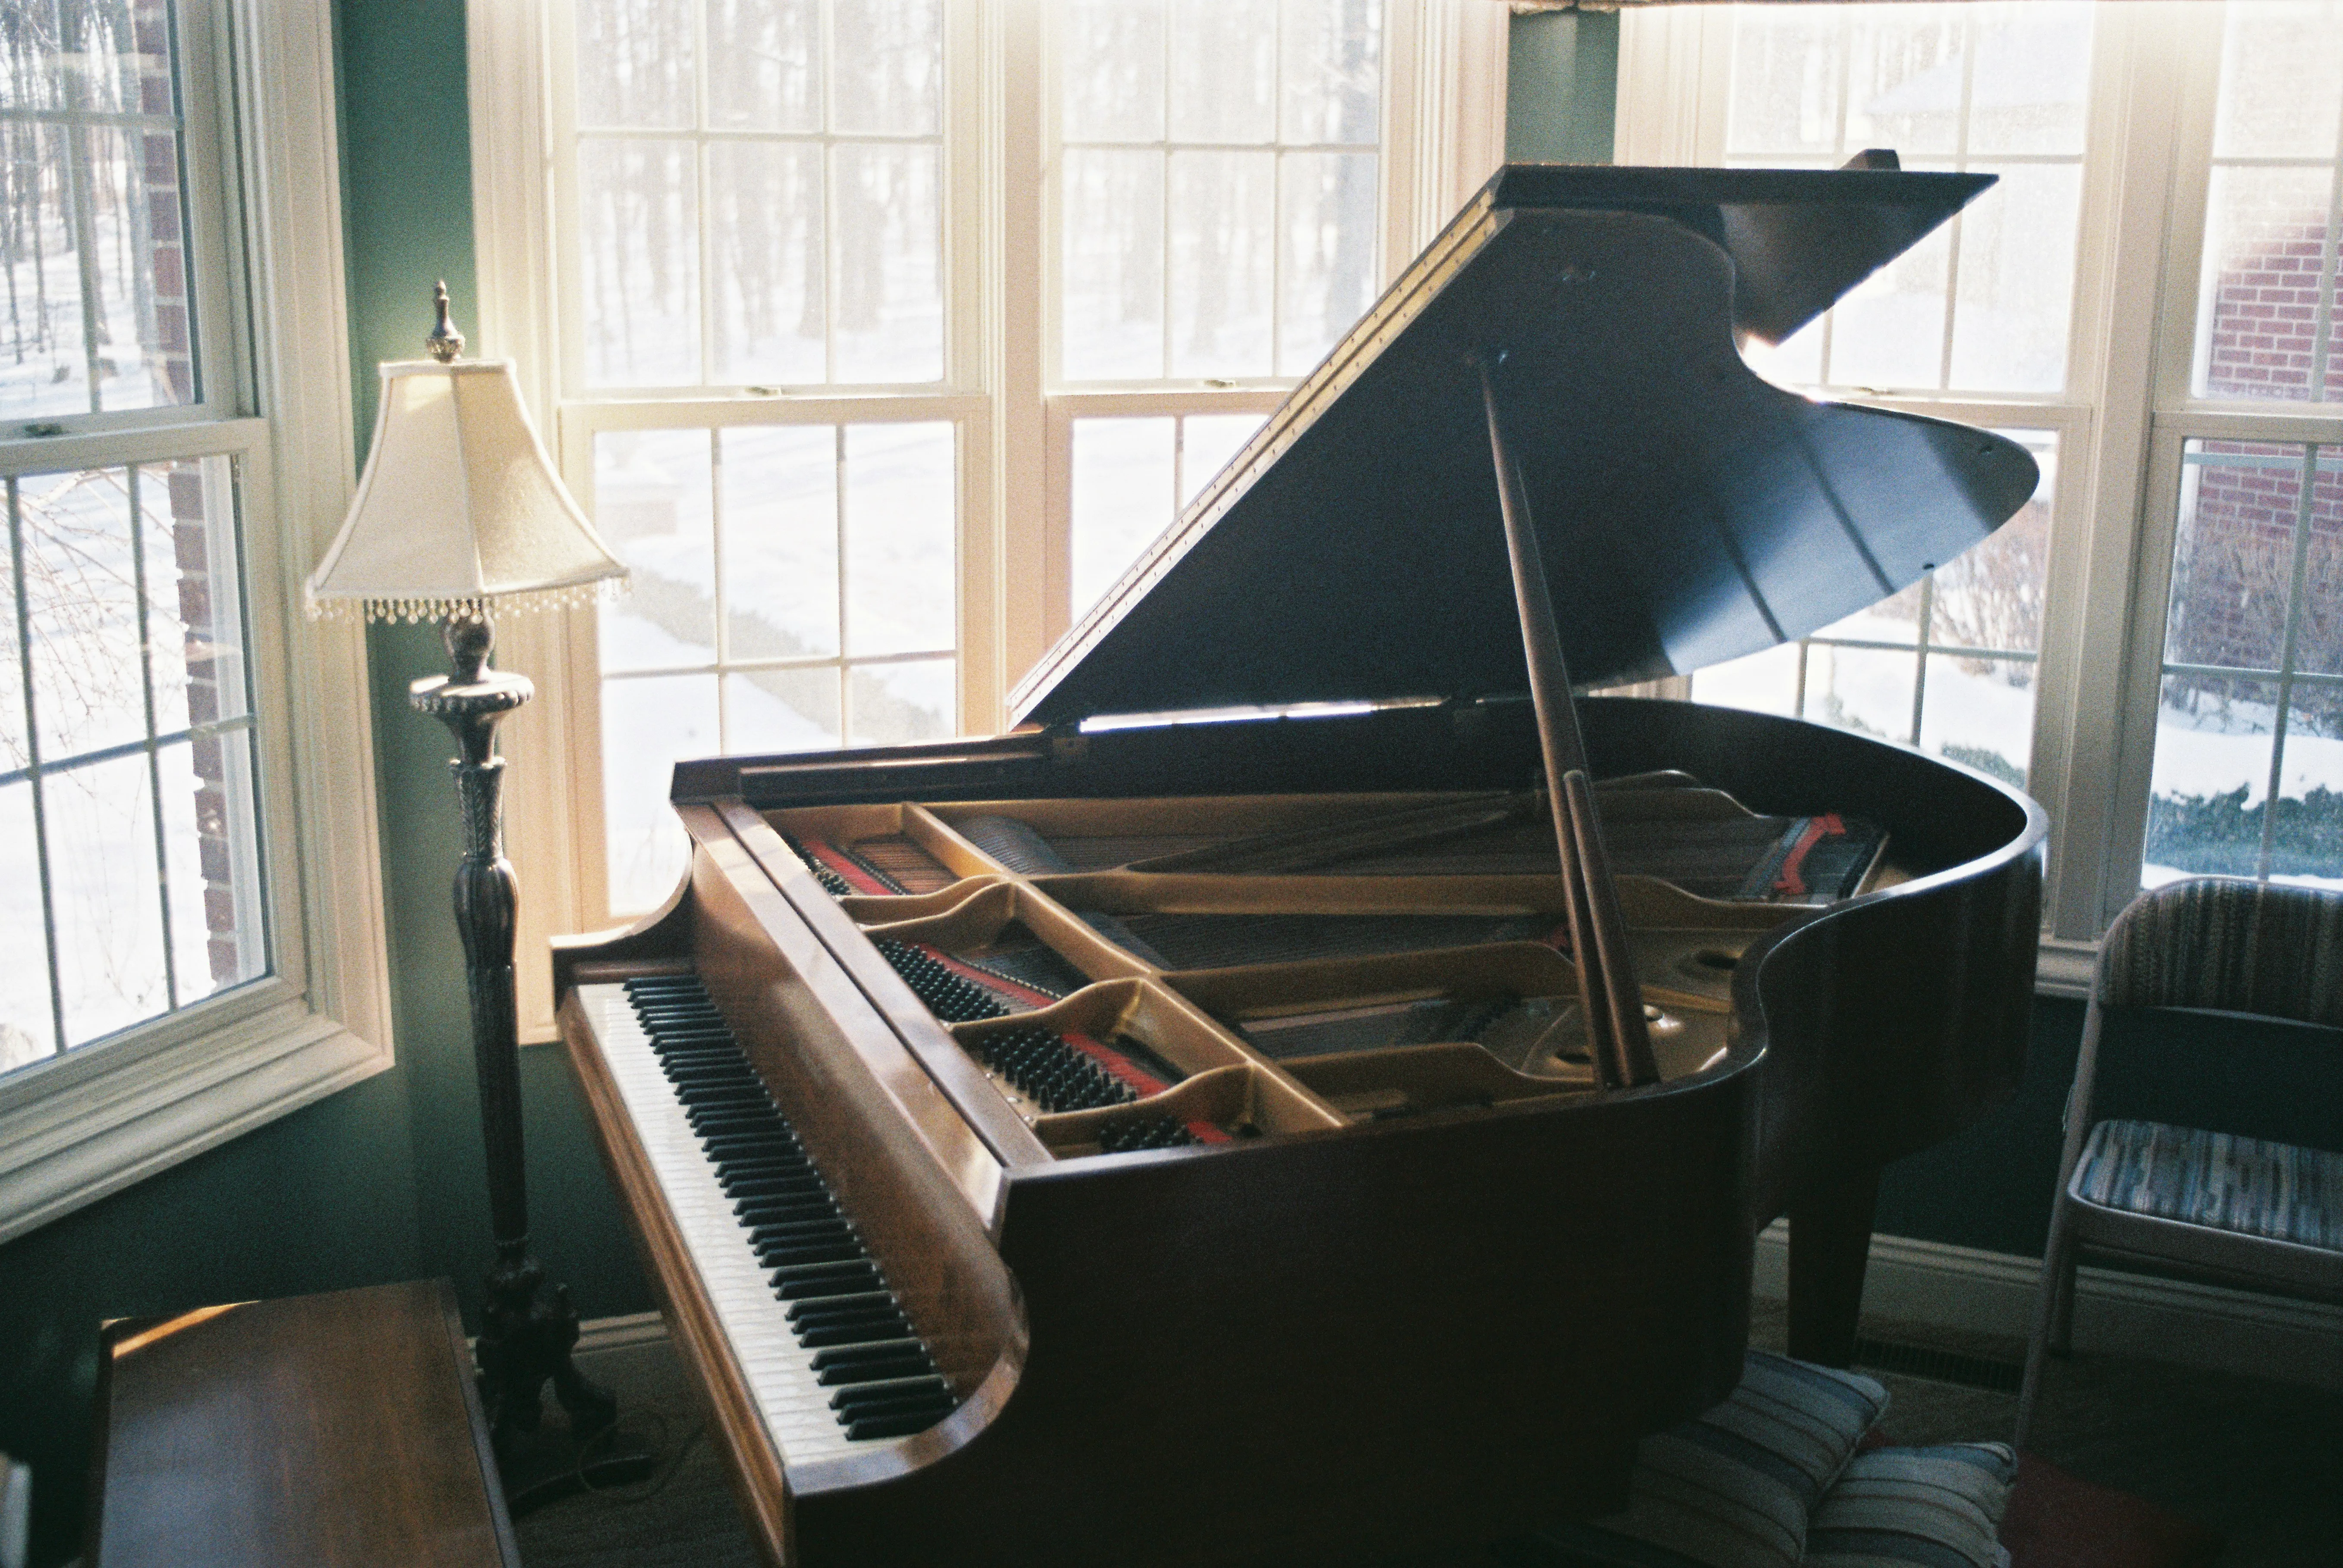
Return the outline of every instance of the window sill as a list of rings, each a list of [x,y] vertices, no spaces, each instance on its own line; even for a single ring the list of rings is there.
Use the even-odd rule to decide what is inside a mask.
[[[2036,995],[2079,1000],[2087,1000],[2096,970],[2098,944],[2095,942],[2046,936],[2040,940],[2035,990]]]
[[[336,1020],[316,1014],[280,984],[277,997],[212,1011],[200,1033],[171,1025],[196,1020],[166,1020],[146,1033],[24,1069],[0,1086],[0,1244],[159,1171],[381,1071],[393,1063],[389,1046],[368,1041]]]

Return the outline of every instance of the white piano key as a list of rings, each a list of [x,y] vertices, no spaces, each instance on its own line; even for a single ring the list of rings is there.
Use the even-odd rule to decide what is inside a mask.
[[[838,1389],[820,1384],[811,1362],[820,1352],[799,1345],[770,1284],[771,1271],[757,1260],[747,1226],[736,1217],[692,1126],[620,984],[588,984],[576,992],[715,1316],[749,1386],[769,1436],[787,1464],[855,1448],[829,1402]]]

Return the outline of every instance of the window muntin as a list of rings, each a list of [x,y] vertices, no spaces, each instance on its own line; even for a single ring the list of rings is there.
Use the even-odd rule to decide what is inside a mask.
[[[0,915],[0,939],[19,960],[0,968],[0,1071],[86,1044],[266,973],[268,959],[255,794],[256,717],[246,656],[233,458],[217,457],[19,474],[5,481],[7,619],[0,639],[0,877],[23,892]]]
[[[1723,161],[1736,166],[1831,167],[1866,147],[1895,148],[1906,169],[1966,170],[1999,176],[1993,191],[1850,293],[1834,310],[1775,348],[1752,346],[1751,363],[1784,384],[1883,390],[2044,396],[2064,392],[2081,204],[2085,123],[2094,26],[2089,3],[1737,6],[1735,10]]]
[[[170,8],[159,4],[100,7],[35,0],[10,5],[10,35],[0,53],[0,158],[10,174],[0,199],[0,286],[5,288],[5,354],[0,354],[0,419],[32,420],[187,405],[198,401],[199,383],[187,236],[186,168]]]

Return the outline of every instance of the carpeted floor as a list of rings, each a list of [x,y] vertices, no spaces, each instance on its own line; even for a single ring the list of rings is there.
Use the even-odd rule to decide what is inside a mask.
[[[2031,1449],[2080,1480],[2143,1496],[2226,1537],[2218,1568],[2305,1568],[2343,1564],[2343,1396],[2109,1356],[2085,1356],[2054,1366]],[[678,1365],[662,1342],[595,1355],[588,1370],[619,1392],[628,1425],[653,1442],[667,1460],[659,1478],[625,1493],[574,1498],[523,1520],[518,1529],[527,1568],[757,1568],[759,1562]],[[1897,1443],[2006,1439],[2015,1418],[2015,1394],[1867,1367],[1889,1387],[1894,1402],[1884,1427]],[[2015,1362],[2023,1346],[1866,1319],[1865,1336],[1988,1361]],[[1752,1328],[1755,1343],[1779,1349],[1783,1321],[1777,1304],[1759,1302]],[[1487,1560],[1471,1553],[1383,1568],[1458,1568]]]

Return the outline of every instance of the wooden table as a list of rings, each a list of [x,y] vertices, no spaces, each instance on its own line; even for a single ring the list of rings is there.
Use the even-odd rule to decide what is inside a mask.
[[[516,1568],[518,1563],[451,1286],[441,1280],[200,1309],[173,1317],[115,1321],[102,1331],[92,1520],[85,1557],[98,1568],[183,1568],[188,1564],[302,1568]]]

